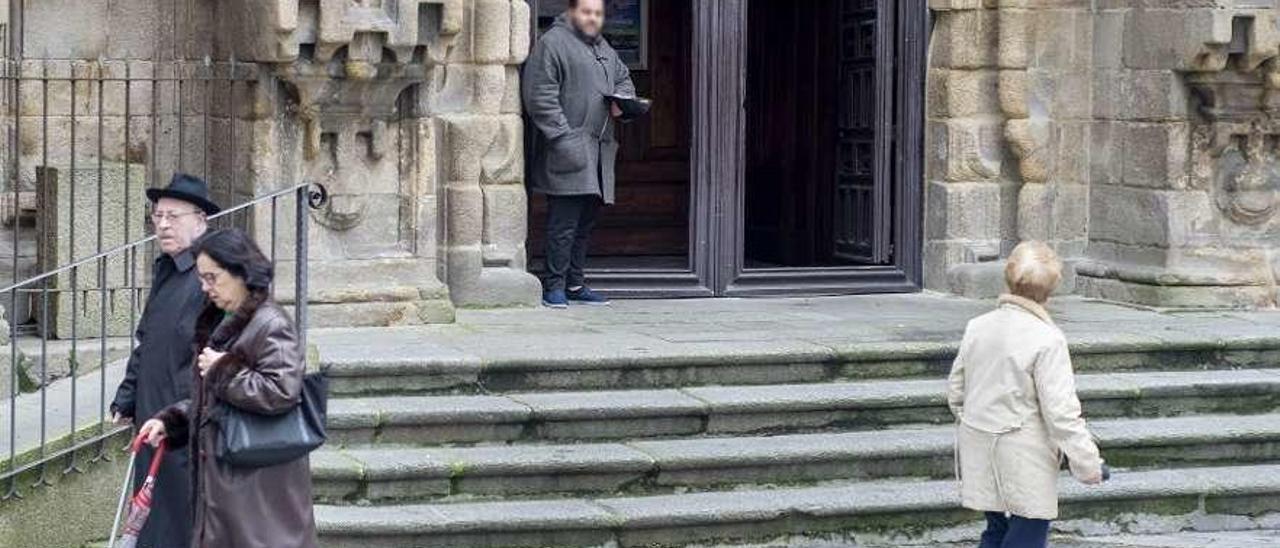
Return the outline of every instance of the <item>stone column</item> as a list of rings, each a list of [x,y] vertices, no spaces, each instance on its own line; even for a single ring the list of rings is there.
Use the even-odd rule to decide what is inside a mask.
[[[1020,241],[1034,239],[1049,242],[1071,263],[1083,254],[1087,241],[1089,160],[1092,119],[1093,20],[1090,2],[1082,0],[1003,0],[996,2],[944,0],[930,3],[936,14],[929,82],[930,117],[927,206],[926,285],[973,297],[990,297],[1004,291],[1002,258]],[[1068,267],[1064,293],[1073,289],[1073,269]]]
[[[1017,165],[1005,149],[1005,116],[998,92],[1001,73],[997,57],[1002,18],[1000,12],[977,0],[935,0],[930,3],[937,21],[932,37],[927,97],[926,168],[926,287],[970,295],[998,292],[991,282],[990,267],[1014,236],[1018,180],[1011,178],[1006,164]]]
[[[318,325],[388,325],[452,320],[453,306],[493,306],[536,303],[537,281],[524,271],[525,216],[517,67],[528,51],[529,7],[521,0],[387,0],[376,4],[353,0],[322,0],[309,4],[278,0],[236,0],[221,5],[222,51],[263,64],[271,82],[262,86],[262,111],[254,123],[258,193],[305,180],[324,184],[331,192],[330,204],[312,215],[311,293],[313,317]],[[292,280],[280,283],[281,300],[290,300]],[[270,212],[257,214],[260,224]]]

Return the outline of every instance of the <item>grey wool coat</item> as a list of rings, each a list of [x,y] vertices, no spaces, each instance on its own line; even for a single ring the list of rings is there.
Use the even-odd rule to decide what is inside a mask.
[[[604,38],[586,36],[574,27],[566,14],[561,14],[534,47],[523,70],[522,94],[525,110],[534,128],[532,155],[528,168],[528,185],[535,192],[551,195],[597,195],[607,204],[614,203],[615,165],[618,146],[613,134],[617,121],[610,118],[610,106],[604,98],[608,95],[634,97],[635,89],[626,66]]]

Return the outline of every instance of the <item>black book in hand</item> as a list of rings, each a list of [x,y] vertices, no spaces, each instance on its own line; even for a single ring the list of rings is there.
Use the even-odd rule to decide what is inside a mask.
[[[622,113],[620,117],[623,121],[629,121],[648,113],[651,107],[652,101],[648,99],[639,97],[626,97],[614,95],[607,95],[604,99],[616,105]]]

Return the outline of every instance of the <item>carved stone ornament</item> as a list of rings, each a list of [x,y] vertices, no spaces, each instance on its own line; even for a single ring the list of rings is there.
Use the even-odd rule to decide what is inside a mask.
[[[401,94],[412,85],[426,81],[432,66],[443,64],[463,26],[463,0],[236,0],[238,9],[230,12],[254,15],[240,22],[253,24],[260,32],[235,45],[242,58],[251,58],[271,68],[277,77],[288,86],[302,125],[304,158],[309,177],[329,187],[334,194],[326,206],[311,213],[316,222],[334,231],[349,231],[363,224],[369,210],[366,182],[377,177],[383,163],[394,162],[394,124],[404,113],[399,112]]]
[[[1258,225],[1271,221],[1280,207],[1280,159],[1280,125],[1273,121],[1259,119],[1248,125],[1248,129],[1233,130],[1218,126],[1218,133],[1209,134],[1207,126],[1200,128],[1193,142],[1207,144],[1205,154],[1216,204],[1232,221],[1244,225]]]
[[[1264,35],[1274,47],[1274,33],[1260,31],[1254,23],[1241,24],[1237,21],[1229,58],[1220,70],[1188,72],[1185,76],[1197,106],[1197,113],[1191,141],[1193,159],[1192,176],[1201,187],[1211,191],[1218,208],[1233,222],[1243,225],[1260,225],[1272,221],[1280,207],[1280,74],[1279,49],[1271,46],[1269,56],[1263,56],[1253,44]]]

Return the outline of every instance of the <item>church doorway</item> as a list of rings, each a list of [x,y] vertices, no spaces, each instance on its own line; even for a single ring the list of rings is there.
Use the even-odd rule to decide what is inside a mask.
[[[592,242],[588,282],[616,297],[839,294],[917,290],[920,280],[920,207],[925,13],[921,0],[609,0],[606,36],[629,64],[639,94],[655,100],[650,117],[619,127],[620,152],[617,176],[617,204],[604,210]],[[532,270],[541,269],[546,205],[541,196],[530,196],[529,251]],[[545,28],[564,5],[564,0],[531,1],[536,27]]]

